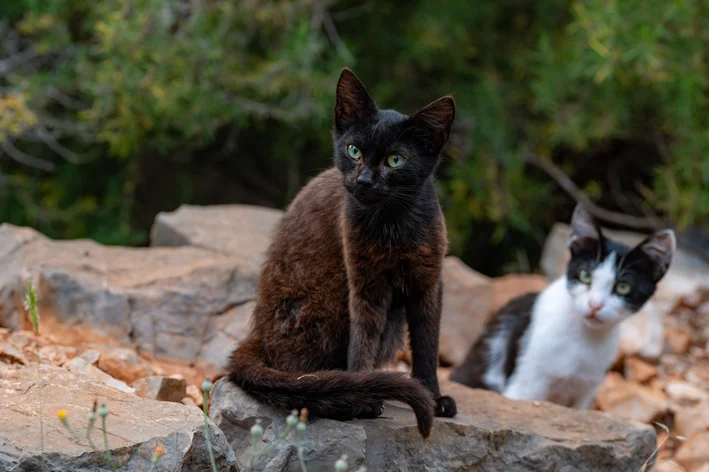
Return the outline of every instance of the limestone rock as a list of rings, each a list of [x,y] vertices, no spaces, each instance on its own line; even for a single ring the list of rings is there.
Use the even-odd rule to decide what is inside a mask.
[[[665,395],[649,388],[626,380],[616,372],[610,372],[597,391],[596,400],[598,407],[603,411],[611,413],[616,417],[649,423],[664,414],[669,409],[669,403]]]
[[[95,381],[100,382],[108,386],[126,393],[135,393],[135,390],[123,382],[112,377],[80,357],[73,358],[69,365],[70,371],[74,373],[86,376]]]
[[[679,410],[675,415],[674,423],[677,434],[686,437],[701,431],[709,431],[709,403],[705,403],[694,407],[684,408]]]
[[[184,379],[158,376],[150,376],[138,380],[131,385],[135,388],[137,394],[142,397],[156,400],[172,402],[179,402],[186,397],[186,383]]]
[[[193,401],[196,406],[202,407],[204,400],[203,392],[201,388],[197,386],[192,384],[192,385],[187,386],[186,391],[187,396]]]
[[[151,230],[151,246],[192,246],[206,249],[217,254],[227,254],[237,261],[242,270],[241,277],[255,284],[260,274],[266,251],[270,243],[272,234],[283,216],[283,212],[276,209],[246,205],[235,205],[197,206],[183,205],[173,212],[162,212],[158,214]]]
[[[703,431],[691,435],[686,442],[682,443],[676,454],[675,459],[679,464],[686,468],[688,472],[699,472],[709,461],[709,431]]]
[[[492,298],[492,289],[489,278],[478,273],[467,266],[458,258],[451,256],[444,259],[443,270],[443,297],[439,356],[442,363],[450,365],[462,362],[475,339],[481,334],[485,324],[489,318]]]
[[[651,298],[644,306],[641,310],[630,317],[620,325],[621,336],[620,345],[620,350],[623,355],[628,356],[636,355],[647,359],[658,360],[664,349],[664,331],[663,318],[664,312],[660,310],[657,303]]]
[[[0,418],[0,470],[40,471],[40,450],[39,395],[43,398],[41,412],[44,418],[44,446],[47,470],[53,472],[76,471],[110,471],[104,458],[100,422],[92,430],[93,441],[99,448],[94,451],[83,439],[76,441],[59,423],[57,412],[63,408],[72,427],[82,435],[87,423],[86,418],[96,397],[106,404],[110,411],[107,421],[108,439],[117,468],[127,471],[149,471],[152,452],[158,444],[163,445],[164,453],[158,464],[158,470],[183,471],[209,470],[209,461],[203,427],[203,415],[199,410],[175,403],[153,401],[124,393],[57,367],[42,365],[38,380],[36,366],[0,372]],[[235,472],[235,457],[223,434],[210,422],[214,455],[220,472]]]
[[[704,401],[709,401],[709,393],[702,389],[688,382],[682,381],[669,381],[664,389],[672,401],[682,405],[695,404]]]
[[[15,329],[28,326],[27,315],[22,305],[27,278],[33,278],[39,292],[43,331],[64,339],[70,339],[74,331],[90,327],[90,332],[81,331],[80,339],[91,339],[98,344],[101,335],[123,345],[136,347],[138,351],[159,359],[173,359],[191,363],[196,362],[201,350],[204,336],[212,319],[249,300],[254,296],[253,276],[244,274],[252,269],[237,258],[194,247],[156,248],[127,248],[103,246],[91,241],[53,241],[32,230],[5,224],[0,226],[0,317],[0,325]],[[201,356],[201,360],[220,368],[226,359]]]
[[[343,454],[347,454],[351,471],[363,464],[371,471],[394,470],[404,472],[421,471],[444,472],[456,470],[497,471],[517,472],[534,470],[585,471],[637,471],[655,447],[655,434],[653,429],[645,425],[622,423],[602,413],[572,410],[546,403],[515,402],[490,392],[475,390],[445,382],[441,389],[457,400],[460,414],[454,419],[436,419],[430,439],[424,441],[417,431],[413,414],[408,408],[388,403],[381,418],[343,422],[326,419],[316,419],[310,423],[303,437],[304,458],[309,470],[332,470],[334,462]],[[228,381],[220,379],[213,389],[210,415],[224,432],[236,454],[241,467],[249,461],[251,444],[250,427],[259,419],[265,431],[261,448],[272,441],[285,427],[285,414],[274,411],[257,403]],[[299,471],[293,440],[289,438],[268,453],[258,457],[254,471]]]
[[[625,358],[625,376],[630,380],[640,383],[645,383],[657,376],[658,372],[657,367],[638,358],[633,357]]]
[[[147,361],[141,357],[133,349],[107,347],[103,352],[98,362],[98,367],[105,372],[112,376],[129,384],[141,378],[156,374],[154,367]]]
[[[81,353],[79,357],[85,361],[89,364],[96,366],[98,364],[101,355],[99,351],[91,349]]]

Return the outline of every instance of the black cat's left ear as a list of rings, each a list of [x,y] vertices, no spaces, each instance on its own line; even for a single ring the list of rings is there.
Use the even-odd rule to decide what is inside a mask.
[[[455,117],[455,102],[451,96],[446,96],[437,100],[420,110],[416,112],[413,118],[418,127],[423,130],[429,139],[429,152],[433,155],[438,155],[450,137],[451,130]]]
[[[334,112],[334,120],[336,130],[343,131],[355,121],[361,118],[374,117],[377,111],[375,103],[368,92],[365,87],[355,74],[349,68],[344,68],[337,83],[336,94],[336,102]]]
[[[673,256],[676,251],[676,238],[672,230],[668,229],[653,233],[640,243],[631,251],[626,259],[630,259],[640,256],[645,258],[651,262],[653,267],[652,274],[654,281],[657,282],[662,279],[669,267]]]

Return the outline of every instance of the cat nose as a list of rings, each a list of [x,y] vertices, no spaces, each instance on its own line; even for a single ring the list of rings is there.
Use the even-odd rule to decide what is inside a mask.
[[[591,313],[595,314],[596,313],[602,309],[604,305],[602,302],[598,302],[589,300],[588,305],[591,311]]]
[[[371,186],[373,183],[372,177],[372,173],[370,169],[364,169],[360,174],[357,179],[357,183],[360,185],[367,186]]]

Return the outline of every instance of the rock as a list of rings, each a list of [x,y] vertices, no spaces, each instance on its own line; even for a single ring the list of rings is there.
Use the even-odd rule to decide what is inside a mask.
[[[702,431],[709,431],[709,402],[695,407],[684,408],[677,411],[675,415],[674,422],[676,433],[682,436],[687,437],[695,433]]]
[[[665,342],[670,351],[677,354],[686,354],[688,351],[692,343],[692,337],[688,326],[684,325],[680,325],[676,326],[670,326],[665,329]]]
[[[107,421],[108,439],[118,470],[133,471],[149,471],[152,453],[159,443],[165,450],[158,464],[158,470],[183,471],[209,470],[209,461],[203,426],[203,415],[199,410],[175,403],[153,401],[124,393],[57,367],[41,365],[39,382],[35,365],[12,372],[0,371],[0,415],[3,419],[0,423],[0,470],[40,471],[40,425],[38,411],[44,416],[44,448],[47,465],[46,470],[53,472],[110,470],[105,460],[99,421],[94,427],[92,435],[98,450],[92,450],[83,439],[87,416],[96,397],[105,403],[110,411]],[[210,422],[214,455],[220,471],[236,471],[234,454],[221,431]],[[82,440],[75,440],[60,424],[56,413],[63,408],[71,425],[82,436]],[[38,402],[39,395],[42,399],[41,411]]]
[[[186,383],[184,379],[179,379],[170,377],[154,376],[150,376],[136,381],[132,385],[135,389],[137,394],[142,397],[156,400],[174,402],[180,402],[186,395]]]
[[[657,392],[647,387],[623,379],[621,375],[615,372],[610,372],[599,387],[596,396],[597,405],[603,411],[611,413],[616,417],[639,421],[647,423],[659,418],[668,410],[669,406],[668,400],[661,392]]]
[[[514,298],[527,293],[536,292],[540,292],[546,288],[549,283],[547,279],[541,275],[521,274],[511,274],[491,279],[493,295],[491,310],[492,314],[496,312]]]
[[[23,365],[27,365],[30,363],[22,351],[12,344],[8,342],[0,344],[0,361],[19,364]]]
[[[639,356],[646,359],[657,360],[663,352],[664,344],[664,329],[663,320],[664,312],[660,310],[658,305],[655,301],[651,299],[644,306],[641,310],[623,322],[620,326],[621,335],[620,344],[620,350],[624,356]]]
[[[658,373],[657,367],[638,358],[630,357],[625,359],[625,375],[627,379],[640,383],[644,383],[656,377]]]
[[[201,408],[204,402],[203,392],[202,392],[201,388],[197,386],[192,384],[192,385],[187,386],[186,391],[188,397],[193,401],[195,405]]]
[[[709,360],[701,360],[691,367],[689,369],[686,374],[686,379],[693,383],[704,387],[709,388]]]
[[[40,361],[46,364],[50,364],[58,366],[63,366],[69,363],[70,360],[76,357],[77,349],[71,346],[51,345],[41,346],[38,352]]]
[[[103,352],[98,363],[99,368],[110,375],[127,383],[130,384],[139,379],[156,374],[155,370],[151,364],[141,357],[133,349],[107,347]]]
[[[283,212],[275,209],[246,205],[195,206],[183,205],[173,212],[162,212],[158,214],[151,230],[151,247],[171,246],[192,246],[202,248],[218,254],[228,254],[240,268],[240,277],[251,282],[255,287],[273,233],[283,216]]]
[[[672,263],[668,272],[658,285],[655,298],[669,301],[673,304],[680,299],[695,293],[700,289],[709,289],[709,263],[680,242],[678,249],[673,257]],[[567,242],[570,231],[568,224],[556,223],[547,238],[544,246],[540,264],[545,275],[550,278],[554,279],[564,273],[568,257]],[[641,234],[630,232],[609,230],[604,228],[603,233],[608,237],[624,244],[632,246],[640,242],[645,236]]]
[[[671,400],[682,405],[693,404],[703,401],[709,401],[709,393],[702,389],[688,382],[680,381],[671,381],[666,384],[665,390]]]
[[[101,355],[99,351],[92,349],[82,353],[79,357],[88,363],[94,366],[98,364]]]
[[[456,257],[450,256],[443,261],[443,312],[441,316],[441,329],[440,346],[438,354],[443,365],[452,365],[462,362],[469,350],[471,345],[480,335],[489,317],[492,298],[492,288],[489,278],[476,272]]]
[[[119,343],[125,347],[136,347],[140,353],[162,360],[179,360],[186,363],[195,363],[202,349],[203,339],[212,319],[254,298],[254,279],[251,266],[246,267],[239,258],[195,247],[147,248],[127,248],[103,246],[91,241],[53,241],[32,230],[4,224],[0,226],[0,319],[0,325],[18,329],[28,325],[27,314],[22,305],[27,278],[33,278],[38,289],[42,316],[42,331],[67,340],[74,338],[78,341],[89,339],[98,344],[102,335],[107,343]],[[220,368],[226,359],[208,359],[203,355],[202,360]],[[76,330],[81,336],[72,335]]]
[[[602,413],[572,410],[547,403],[516,402],[487,391],[475,390],[445,382],[441,390],[451,394],[458,401],[459,415],[453,419],[436,418],[430,439],[424,441],[417,431],[411,410],[395,404],[387,404],[383,416],[377,419],[342,422],[326,419],[316,419],[307,426],[302,443],[305,461],[309,471],[332,470],[334,462],[343,454],[347,454],[350,471],[364,464],[371,471],[443,471],[464,470],[517,472],[535,470],[584,471],[622,471],[637,470],[654,449],[655,434],[653,429],[645,425],[622,423]],[[237,455],[237,460],[241,468],[249,460],[251,444],[250,428],[259,419],[265,431],[261,448],[284,430],[286,416],[257,403],[224,378],[215,384],[212,394],[210,415],[224,432]],[[271,472],[299,470],[291,437],[269,452],[257,458],[255,470],[267,470]]]
[[[686,468],[688,472],[697,472],[709,462],[709,431],[702,431],[689,436],[687,441],[683,442],[677,452],[675,459],[679,464]]]
[[[256,302],[247,302],[247,303],[234,307],[222,314],[212,317],[207,327],[202,346],[197,355],[197,360],[223,369],[228,363],[230,356],[237,344],[245,338],[249,331],[250,318]]]
[[[71,360],[69,367],[70,371],[74,373],[86,376],[93,380],[104,384],[125,393],[135,393],[135,390],[123,382],[112,377],[106,373],[79,357],[78,357]]]

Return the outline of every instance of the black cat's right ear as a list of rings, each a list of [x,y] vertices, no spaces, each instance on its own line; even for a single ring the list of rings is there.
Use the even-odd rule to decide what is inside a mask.
[[[430,154],[434,155],[438,155],[450,137],[451,130],[455,117],[455,102],[451,96],[445,96],[435,101],[417,112],[414,116],[415,121],[428,137]]]
[[[601,246],[601,240],[602,236],[600,228],[594,218],[582,204],[577,204],[573,213],[571,224],[571,231],[568,244],[570,250],[573,256],[582,252],[587,252],[598,253]]]
[[[336,102],[334,110],[334,116],[335,128],[339,131],[343,131],[348,128],[351,124],[361,118],[374,117],[376,114],[376,106],[373,100],[362,83],[350,69],[344,68],[337,83],[336,94]]]

